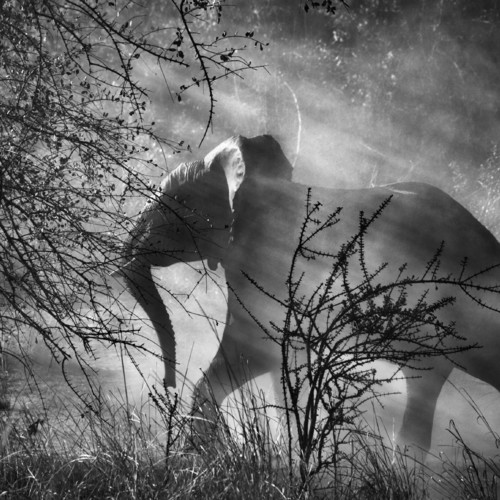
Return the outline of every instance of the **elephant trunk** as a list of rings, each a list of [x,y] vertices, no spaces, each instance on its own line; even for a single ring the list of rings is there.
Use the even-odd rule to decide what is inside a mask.
[[[139,303],[149,317],[156,332],[159,340],[165,367],[165,376],[164,380],[165,386],[175,388],[176,384],[176,350],[175,335],[171,320],[164,303],[153,280],[151,272],[151,266],[147,263],[133,260],[120,270],[125,280],[127,288],[133,296]]]
[[[163,180],[160,191],[153,196],[142,212],[137,222],[130,232],[123,249],[123,265],[119,270],[125,279],[127,288],[142,307],[150,319],[158,336],[165,364],[165,385],[175,387],[176,369],[175,336],[169,315],[152,277],[151,266],[165,267],[181,262],[189,262],[207,259],[209,267],[214,270],[225,255],[230,241],[230,235],[233,216],[227,178],[223,167],[218,160],[207,164],[204,160],[181,165]]]

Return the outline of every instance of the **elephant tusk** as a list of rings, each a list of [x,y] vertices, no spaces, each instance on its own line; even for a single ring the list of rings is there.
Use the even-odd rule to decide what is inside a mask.
[[[219,259],[212,258],[208,258],[207,261],[208,266],[211,271],[216,271],[217,268],[219,263]]]

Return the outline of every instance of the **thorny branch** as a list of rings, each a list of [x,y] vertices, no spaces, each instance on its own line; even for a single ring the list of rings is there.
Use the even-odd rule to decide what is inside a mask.
[[[194,85],[203,83],[209,90],[210,108],[205,137],[214,115],[216,80],[252,67],[243,56],[246,45],[228,48],[228,40],[235,38],[258,43],[252,35],[211,37],[209,29],[200,36],[193,19],[202,24],[214,9],[221,15],[219,2],[167,2],[160,6],[162,16],[150,17],[147,4],[134,1],[98,2],[87,0],[6,0],[0,3],[0,199],[0,328],[3,353],[7,351],[9,341],[22,342],[21,336],[34,334],[40,337],[64,368],[70,360],[89,368],[79,349],[91,355],[97,342],[142,347],[138,328],[128,329],[122,317],[133,313],[111,297],[108,277],[118,262],[121,237],[128,232],[139,198],[155,196],[148,173],[166,170],[156,162],[165,147],[177,152],[184,147],[184,141],[165,136],[155,127],[147,83],[140,73],[144,65],[157,65],[167,76],[180,68],[192,76],[179,91],[179,95]],[[192,64],[193,59],[203,66],[202,78]]]
[[[343,243],[338,241],[338,251],[326,251],[317,242],[324,232],[338,223],[342,215],[341,209],[325,215],[321,213],[321,203],[313,203],[310,189],[306,199],[304,219],[287,278],[285,297],[279,297],[267,291],[251,277],[246,276],[254,286],[282,309],[285,318],[282,323],[262,324],[247,305],[242,305],[265,333],[267,337],[281,348],[283,403],[280,409],[284,411],[288,446],[293,450],[295,434],[301,463],[301,476],[305,487],[313,476],[327,470],[341,445],[349,442],[353,432],[357,432],[356,422],[362,402],[380,398],[381,385],[402,378],[401,368],[408,367],[418,370],[426,370],[425,359],[443,355],[453,362],[452,354],[477,347],[466,342],[455,329],[454,323],[441,321],[439,312],[455,303],[453,296],[433,299],[429,291],[442,287],[463,291],[481,306],[499,310],[485,303],[476,293],[498,295],[500,286],[481,284],[478,280],[493,268],[467,274],[465,260],[457,278],[440,272],[440,261],[444,244],[437,248],[433,257],[424,265],[420,274],[408,275],[406,264],[388,275],[388,263],[367,262],[365,237],[390,202],[390,197],[369,217],[360,213],[358,231]],[[322,283],[311,285],[307,266],[320,266],[328,272]],[[379,375],[371,363],[383,359],[398,366],[391,374]]]

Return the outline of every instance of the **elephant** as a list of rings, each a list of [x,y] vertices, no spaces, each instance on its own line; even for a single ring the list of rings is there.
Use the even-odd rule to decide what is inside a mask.
[[[175,336],[169,315],[153,281],[151,266],[169,266],[178,262],[206,261],[211,270],[223,265],[228,286],[227,320],[218,351],[205,374],[194,388],[193,412],[208,417],[211,413],[207,401],[213,397],[213,405],[220,405],[225,397],[249,379],[267,373],[279,378],[281,366],[281,353],[278,345],[266,339],[258,323],[266,325],[278,320],[268,297],[282,294],[292,255],[295,250],[304,217],[308,187],[292,181],[292,167],[277,141],[268,135],[251,138],[237,136],[229,138],[214,149],[201,161],[180,165],[164,179],[159,194],[145,206],[124,244],[120,271],[130,292],[147,313],[157,333],[165,364],[165,386],[176,387]],[[338,222],[325,230],[321,245],[331,251],[359,230],[360,213],[374,213],[391,196],[390,202],[367,235],[364,247],[367,260],[378,264],[389,263],[394,274],[405,263],[409,274],[421,272],[444,241],[440,258],[440,269],[443,273],[456,274],[461,272],[463,260],[467,258],[467,269],[484,286],[493,287],[500,283],[500,245],[493,235],[459,203],[438,188],[423,183],[405,182],[378,187],[359,189],[313,188],[312,195],[328,212],[342,206]],[[431,369],[414,378],[414,372],[407,373],[407,398],[398,443],[413,444],[425,451],[429,451],[436,402],[442,387],[456,363],[470,374],[500,390],[500,366],[498,362],[500,326],[500,317],[493,308],[481,307],[482,297],[473,299],[467,291],[451,290],[445,286],[436,291],[437,297],[456,296],[455,303],[440,312],[444,320],[453,321],[459,333],[482,347],[457,353],[452,360],[443,355],[425,360]],[[314,268],[316,262],[311,261],[312,275],[320,279],[326,270]],[[478,272],[490,268],[484,275]]]

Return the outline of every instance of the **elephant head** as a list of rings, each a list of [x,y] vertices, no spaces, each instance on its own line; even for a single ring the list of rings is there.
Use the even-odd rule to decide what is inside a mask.
[[[145,310],[151,320],[159,339],[165,364],[165,382],[167,386],[175,387],[175,336],[168,312],[152,279],[151,266],[167,266],[180,262],[206,260],[211,269],[215,269],[218,263],[224,261],[231,241],[233,223],[242,185],[270,181],[274,179],[291,179],[292,168],[277,142],[271,136],[262,136],[252,139],[237,136],[226,140],[205,156],[203,160],[180,165],[165,178],[158,193],[145,206],[124,245],[122,265],[119,272],[124,278],[128,289]]]

